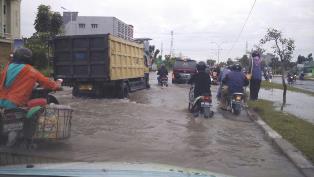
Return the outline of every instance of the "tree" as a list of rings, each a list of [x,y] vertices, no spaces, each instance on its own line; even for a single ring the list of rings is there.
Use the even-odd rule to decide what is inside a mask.
[[[312,53],[310,53],[307,58],[307,62],[308,60],[309,62],[313,61]]]
[[[46,32],[50,31],[51,19],[51,15],[50,6],[43,5],[39,5],[37,9],[38,10],[34,24],[36,32]]]
[[[271,42],[273,43],[272,50],[273,48],[273,53],[279,57],[281,64],[282,84],[284,89],[283,92],[283,103],[281,107],[281,111],[282,110],[286,103],[286,98],[287,86],[285,80],[285,71],[287,63],[289,63],[292,57],[293,52],[295,48],[294,40],[289,38],[285,38],[282,36],[282,32],[278,30],[273,28],[269,28],[266,34],[263,39],[259,40],[261,44],[265,44]]]
[[[272,58],[271,61],[270,66],[272,67],[274,75],[275,74],[277,73],[277,69],[279,69],[280,65],[279,59],[276,57],[274,58]]]
[[[26,39],[25,40],[25,46],[29,48],[33,51],[33,63],[36,68],[40,70],[42,69],[46,69],[49,63],[48,56],[48,52],[49,48],[48,43],[49,39],[55,36],[61,32],[62,20],[62,16],[57,12],[53,12],[50,10],[50,6],[43,5],[39,5],[37,9],[37,13],[34,25],[36,31],[30,38]]]
[[[216,61],[216,60],[211,59],[207,59],[206,63],[210,66],[211,66],[215,65]]]
[[[242,65],[242,67],[248,68],[249,66],[249,59],[247,55],[243,55],[242,58],[236,60]]]
[[[262,57],[262,55],[266,50],[260,45],[262,44],[257,44],[259,45],[254,45],[254,46],[251,53],[253,53],[253,51],[257,51]]]
[[[301,55],[298,55],[297,62],[299,64],[301,64],[305,62],[306,60],[307,62],[307,58]]]
[[[23,39],[25,40],[25,45],[26,47],[31,49],[33,53],[33,64],[35,68],[40,69],[45,69],[48,65],[48,61],[47,52],[48,44],[43,42],[42,36],[34,34],[33,36],[27,39]]]
[[[63,21],[62,17],[59,12],[54,12],[51,17],[51,27],[50,29],[51,35],[55,36],[56,35],[60,33],[62,31],[60,30],[63,23]]]
[[[53,12],[50,10],[50,6],[43,5],[39,5],[37,9],[38,10],[37,13],[36,18],[34,23],[35,29],[37,33],[48,33],[50,38],[60,33],[61,31],[61,27],[63,23],[62,17],[59,12]]]

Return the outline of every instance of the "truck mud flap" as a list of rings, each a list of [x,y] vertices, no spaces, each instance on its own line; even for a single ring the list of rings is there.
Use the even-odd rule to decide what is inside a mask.
[[[146,84],[145,80],[140,80],[138,81],[134,81],[130,82],[129,81],[130,89],[131,92],[139,90],[146,89],[147,87],[146,88]]]

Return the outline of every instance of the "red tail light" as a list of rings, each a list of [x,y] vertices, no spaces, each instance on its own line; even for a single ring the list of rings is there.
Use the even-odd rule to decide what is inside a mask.
[[[203,97],[204,101],[211,101],[211,96],[205,96]]]

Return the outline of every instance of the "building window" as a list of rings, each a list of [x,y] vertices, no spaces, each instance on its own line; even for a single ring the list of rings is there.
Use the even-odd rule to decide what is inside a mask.
[[[79,28],[85,28],[85,24],[79,24]]]
[[[6,12],[6,5],[3,5],[3,13],[5,16]]]
[[[91,27],[94,28],[98,28],[98,24],[91,24]]]
[[[3,33],[6,33],[6,25],[3,25]]]

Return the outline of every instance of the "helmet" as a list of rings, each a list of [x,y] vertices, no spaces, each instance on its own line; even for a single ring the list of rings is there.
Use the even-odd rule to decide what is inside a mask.
[[[257,57],[255,56],[260,57],[260,55],[258,51],[254,51],[252,54],[252,57]]]
[[[206,66],[205,62],[201,61],[197,64],[196,69],[199,71],[205,71],[206,67]]]
[[[32,62],[32,51],[30,49],[26,48],[20,48],[16,49],[13,55],[13,63],[27,64],[31,64]]]
[[[238,71],[239,73],[242,69],[242,68],[240,64],[234,64],[232,67],[233,72],[234,71]]]

